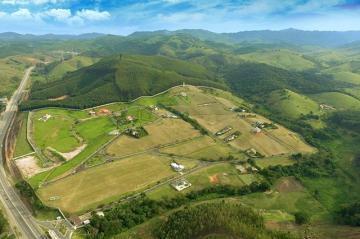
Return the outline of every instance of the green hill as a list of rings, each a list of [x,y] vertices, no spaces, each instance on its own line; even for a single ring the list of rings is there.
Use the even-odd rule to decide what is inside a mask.
[[[322,103],[330,105],[334,107],[339,110],[360,110],[360,101],[353,97],[339,92],[325,92],[323,93],[311,95],[312,98],[320,103]]]
[[[267,104],[267,99],[263,97],[275,90],[286,89],[301,93],[318,93],[327,91],[331,91],[337,88],[346,86],[345,83],[333,80],[329,75],[319,74],[315,72],[309,71],[302,72],[290,71],[265,64],[253,63],[245,63],[237,65],[231,66],[227,68],[224,77],[234,91],[242,96],[256,101],[259,103]]]
[[[66,73],[74,71],[83,67],[85,67],[91,65],[97,61],[97,60],[98,59],[85,56],[76,56],[72,58],[63,62],[55,62],[57,63],[53,65],[55,66],[50,67],[48,74],[48,81],[52,81],[61,79]]]
[[[248,61],[263,63],[271,65],[277,67],[289,70],[305,70],[314,68],[315,64],[309,60],[304,58],[300,53],[295,52],[285,49],[271,49],[273,50],[260,51],[241,55],[241,58]]]
[[[216,80],[211,72],[199,65],[169,58],[160,56],[119,55],[106,58],[90,66],[82,68],[74,72],[69,73],[61,80],[43,84],[34,85],[31,95],[30,100],[21,107],[26,108],[34,108],[44,106],[62,106],[76,108],[83,108],[115,101],[128,101],[144,95],[153,95],[169,88],[183,83],[195,85],[203,85],[221,88],[226,88],[225,84]],[[52,100],[60,97],[64,98],[61,100]]]
[[[293,118],[297,118],[303,115],[312,114],[310,113],[319,114],[319,104],[311,99],[303,95],[294,92],[289,90],[278,90],[270,93],[267,106],[272,109],[273,112],[277,112],[281,114],[286,117]]]

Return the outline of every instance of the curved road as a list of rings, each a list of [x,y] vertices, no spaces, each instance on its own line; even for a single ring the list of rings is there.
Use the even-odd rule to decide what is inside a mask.
[[[17,229],[21,234],[21,238],[37,239],[40,238],[48,238],[43,232],[33,217],[30,212],[23,203],[18,195],[15,191],[12,186],[9,182],[5,171],[3,165],[4,164],[2,154],[3,149],[3,145],[6,134],[10,127],[12,121],[16,115],[18,109],[18,105],[22,98],[25,89],[28,84],[30,74],[34,67],[33,66],[26,69],[25,74],[17,90],[16,90],[6,106],[6,110],[1,114],[0,119],[0,141],[1,145],[0,164],[0,200],[4,206],[7,214],[9,218],[10,225],[15,225]]]

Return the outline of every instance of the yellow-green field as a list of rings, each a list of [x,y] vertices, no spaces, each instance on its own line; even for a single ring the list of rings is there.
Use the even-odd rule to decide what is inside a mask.
[[[326,92],[324,93],[323,93],[311,95],[311,97],[320,103],[327,104],[334,107],[338,110],[359,110],[360,108],[360,101],[357,99],[351,96],[342,93],[336,92]]]
[[[262,154],[266,156],[270,156],[282,154],[287,154],[297,152],[314,152],[314,149],[308,145],[296,134],[282,127],[278,126],[278,129],[272,130],[263,130],[263,132],[259,134],[252,133],[253,125],[256,121],[269,122],[269,120],[259,115],[254,118],[240,118],[236,112],[232,112],[229,108],[237,106],[234,102],[226,99],[219,100],[211,95],[203,93],[200,89],[193,87],[188,87],[180,90],[186,92],[188,100],[185,102],[180,102],[175,108],[180,111],[187,113],[213,134],[227,126],[233,127],[233,131],[239,130],[242,134],[235,140],[229,143],[235,148],[239,150],[245,150],[250,148],[254,148]],[[177,88],[172,94],[176,95],[179,91]]]
[[[38,190],[38,194],[44,203],[50,206],[58,207],[67,212],[73,213],[88,209],[91,207],[114,200],[124,194],[143,189],[149,185],[154,184],[160,180],[175,174],[169,165],[169,161],[162,157],[145,154],[94,167],[84,171],[43,187]],[[49,197],[59,197],[59,200],[49,201]]]
[[[109,154],[112,156],[124,156],[139,152],[161,147],[162,146],[170,144],[175,144],[185,140],[189,140],[194,138],[200,136],[200,133],[196,130],[189,124],[179,119],[160,119],[144,127],[149,135],[146,136],[139,139],[127,136],[122,136],[108,147],[107,152]]]

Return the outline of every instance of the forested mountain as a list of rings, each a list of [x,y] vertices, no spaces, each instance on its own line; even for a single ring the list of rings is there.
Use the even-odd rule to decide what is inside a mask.
[[[111,57],[105,58],[99,62],[66,75],[63,79],[45,84],[40,84],[34,85],[29,103],[25,104],[24,107],[36,107],[42,105],[64,106],[76,108],[82,108],[115,101],[128,101],[144,95],[153,95],[169,88],[183,83],[195,85],[205,85],[220,88],[226,88],[226,86],[222,81],[215,78],[213,74],[200,65],[190,63],[161,56],[116,55]],[[53,99],[64,96],[65,100],[46,100]]]

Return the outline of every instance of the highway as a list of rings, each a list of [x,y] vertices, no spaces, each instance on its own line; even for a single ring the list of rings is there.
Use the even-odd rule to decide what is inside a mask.
[[[44,238],[48,238],[39,226],[29,210],[25,206],[16,192],[10,183],[5,172],[2,152],[0,153],[0,200],[4,206],[9,219],[10,226],[15,226],[17,230],[22,235],[16,237],[33,239]],[[18,105],[22,98],[29,81],[31,72],[34,68],[33,66],[26,69],[24,76],[18,88],[8,102],[5,110],[0,117],[0,134],[1,152],[4,148],[3,144],[7,132],[10,127],[13,120],[16,115],[18,109]]]

